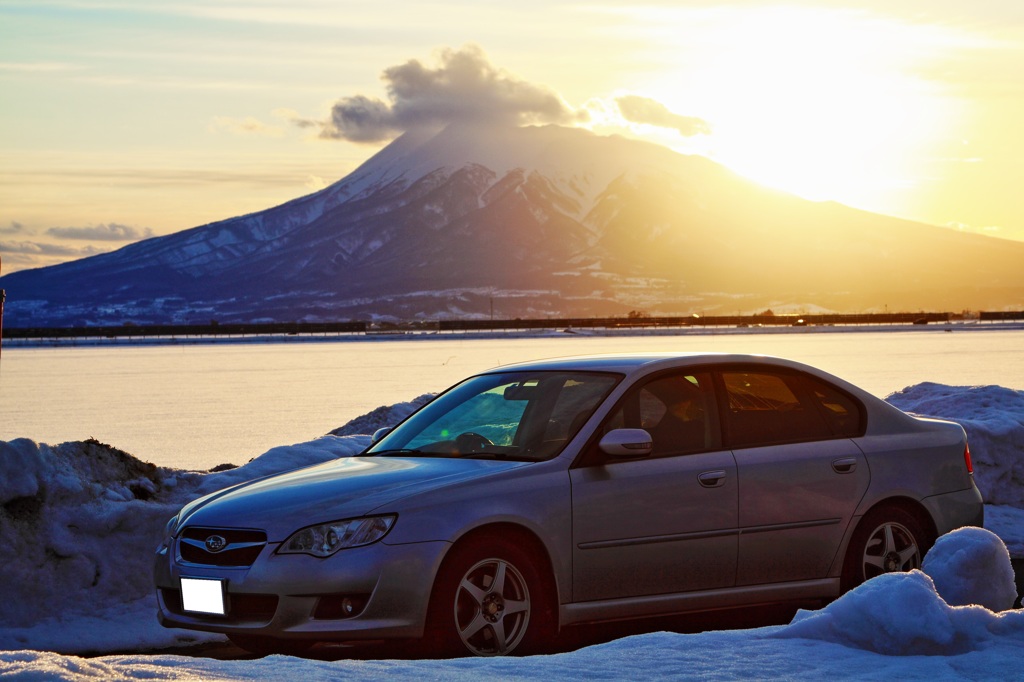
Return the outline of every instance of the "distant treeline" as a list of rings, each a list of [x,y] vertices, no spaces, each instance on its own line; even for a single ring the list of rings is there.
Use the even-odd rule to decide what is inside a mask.
[[[802,315],[774,314],[719,316],[689,316],[661,317],[642,315],[601,318],[556,318],[487,320],[473,319],[399,323],[366,322],[362,321],[331,323],[251,323],[229,324],[212,322],[206,324],[142,325],[130,324],[112,326],[3,328],[3,337],[13,339],[37,339],[236,336],[274,335],[376,334],[409,331],[461,332],[560,329],[622,329],[700,327],[760,327],[842,325],[918,325],[949,322],[963,317],[952,313],[921,313],[837,314]],[[1013,312],[980,312],[977,319],[984,321],[1024,321],[1024,311]]]

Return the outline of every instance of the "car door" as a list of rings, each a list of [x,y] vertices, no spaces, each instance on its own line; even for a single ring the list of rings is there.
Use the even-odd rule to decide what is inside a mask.
[[[866,491],[870,474],[863,454],[851,439],[862,429],[863,415],[861,405],[832,386],[807,375],[782,371],[737,369],[720,373],[721,409],[726,444],[731,447],[737,463],[739,480],[738,543],[737,586],[826,578],[856,507]]]
[[[734,581],[737,551],[737,470],[732,453],[721,448],[710,375],[677,373],[659,376],[631,390],[601,428],[601,434],[615,428],[645,428],[651,434],[654,445],[653,453],[641,459],[613,459],[600,453],[594,445],[581,465],[570,471],[573,511],[573,601],[577,602],[730,587]]]

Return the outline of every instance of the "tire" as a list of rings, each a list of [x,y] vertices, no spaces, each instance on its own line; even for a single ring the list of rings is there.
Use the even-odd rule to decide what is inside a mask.
[[[860,522],[851,540],[844,563],[842,579],[842,592],[847,591],[878,575],[891,572],[905,572],[920,568],[925,554],[931,543],[921,524],[914,515],[898,507],[883,507],[870,511]]]
[[[307,640],[295,640],[283,639],[260,635],[229,634],[228,639],[235,645],[248,652],[262,657],[267,655],[280,654],[295,656],[303,656],[313,648],[315,642]]]
[[[537,560],[521,547],[507,540],[490,539],[486,541],[455,548],[443,564],[434,586],[428,613],[424,647],[429,655],[452,656],[495,656],[538,652],[551,643],[554,634],[551,589],[536,567]]]

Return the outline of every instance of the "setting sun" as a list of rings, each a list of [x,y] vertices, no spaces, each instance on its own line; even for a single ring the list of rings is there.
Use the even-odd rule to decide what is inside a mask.
[[[916,71],[928,67],[941,46],[952,44],[957,36],[852,11],[842,12],[793,7],[779,8],[711,11],[686,15],[688,40],[675,72],[650,85],[651,93],[675,110],[693,112],[709,122],[712,134],[672,145],[683,151],[706,154],[753,180],[814,199],[875,206],[887,204],[887,192],[913,185],[924,170],[919,162],[923,150],[951,134],[958,107],[951,97]]]

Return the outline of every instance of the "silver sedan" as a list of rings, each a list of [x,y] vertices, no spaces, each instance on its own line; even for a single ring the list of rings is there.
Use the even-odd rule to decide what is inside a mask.
[[[964,431],[954,423],[915,418],[838,378],[800,363],[762,356],[695,354],[582,357],[508,366],[471,377],[446,391],[391,431],[378,433],[365,453],[222,490],[187,504],[170,522],[154,566],[161,621],[165,626],[220,632],[247,649],[297,651],[317,641],[416,638],[435,654],[499,655],[543,650],[564,626],[804,599],[830,599],[878,574],[915,569],[937,536],[964,525],[981,525],[983,512]]]

